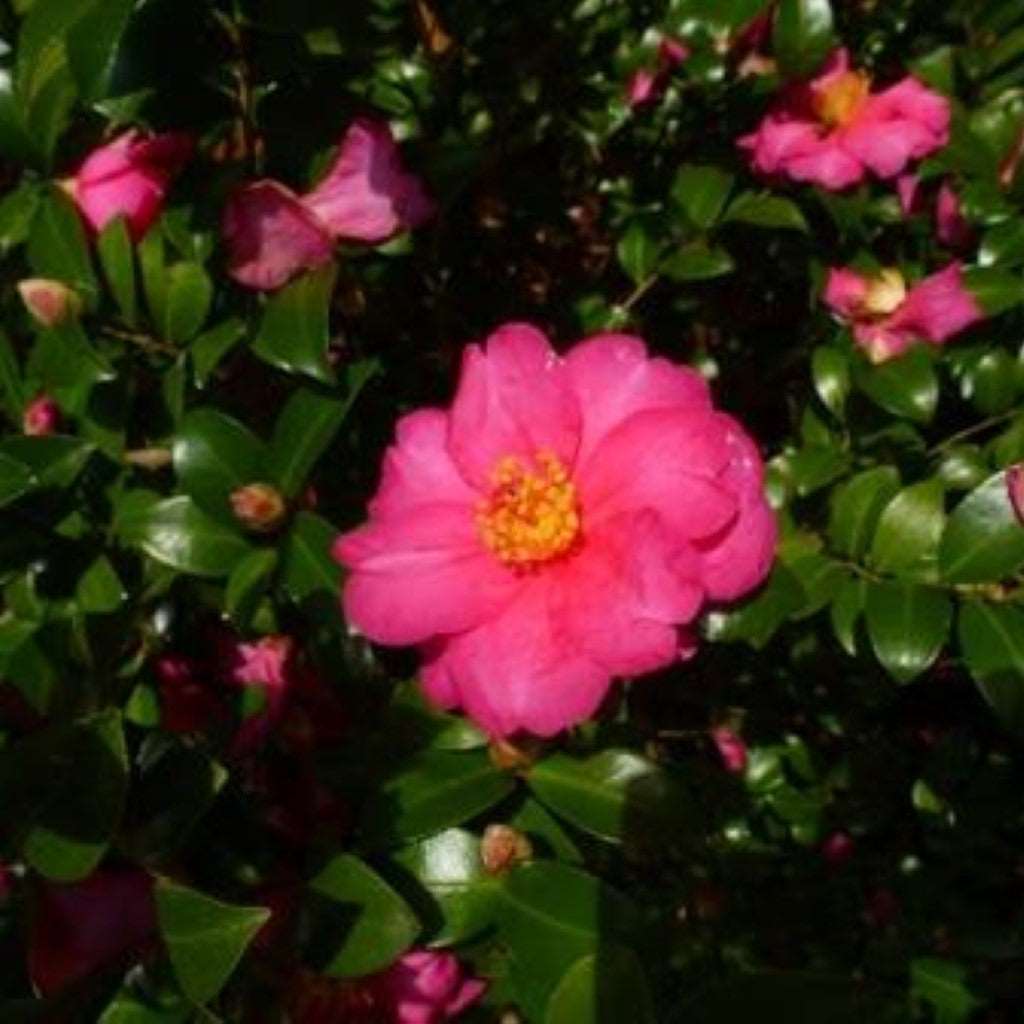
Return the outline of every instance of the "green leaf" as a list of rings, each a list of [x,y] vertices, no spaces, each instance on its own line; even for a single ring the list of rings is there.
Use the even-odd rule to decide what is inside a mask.
[[[881,466],[859,473],[833,492],[828,532],[830,543],[837,553],[859,559],[867,549],[882,511],[899,489],[899,477],[895,467]]]
[[[494,767],[486,753],[480,751],[453,753],[429,750],[402,763],[382,785],[379,792],[367,807],[362,824],[367,841],[375,846],[392,846],[405,843],[463,823],[497,803],[513,790],[515,783],[512,777]]]
[[[98,287],[90,256],[84,228],[72,201],[56,186],[51,186],[43,194],[41,201],[33,219],[28,241],[28,257],[31,267],[38,276],[62,281],[81,293],[88,303],[94,302],[98,293]]]
[[[851,385],[851,376],[848,358],[845,353],[833,347],[820,346],[812,353],[812,375],[816,392],[827,409],[838,418],[842,418]]]
[[[420,914],[431,924],[430,917],[438,917],[436,927],[431,929],[431,943],[437,945],[457,944],[471,939],[493,923],[495,917],[496,883],[484,870],[481,859],[479,838],[468,831],[452,828],[399,850],[394,856],[395,861],[409,871],[432,898],[433,904],[428,914]]]
[[[634,284],[640,284],[650,277],[656,265],[658,256],[658,245],[644,222],[638,219],[631,222],[617,244],[617,255],[620,264]]]
[[[59,435],[41,437],[11,436],[0,442],[0,453],[27,465],[33,474],[35,487],[62,489],[71,486],[95,450],[95,446],[78,438]]]
[[[184,993],[200,1006],[217,995],[236,967],[249,943],[271,915],[265,907],[241,906],[226,904],[189,888],[161,878],[154,887],[158,922],[174,973]]]
[[[102,382],[115,380],[118,374],[109,361],[90,341],[78,321],[70,321],[58,327],[42,330],[31,352],[26,369],[26,377],[37,388],[55,397],[64,410],[82,417],[88,414],[90,397],[96,385]]]
[[[710,612],[706,619],[706,629],[709,639],[715,642],[730,641],[745,641],[757,650],[763,648],[786,619],[800,611],[807,603],[807,597],[799,581],[790,569],[777,562],[764,586],[750,599],[727,612]]]
[[[333,263],[315,271],[309,272],[273,295],[267,303],[259,331],[253,346],[253,352],[269,364],[293,373],[301,373],[327,384],[334,384],[334,374],[327,361],[326,354],[329,338],[329,309],[338,269]]]
[[[952,613],[951,601],[944,593],[912,583],[870,583],[867,589],[865,611],[868,634],[877,658],[893,678],[902,683],[909,682],[930,667],[940,652],[948,636]]]
[[[213,372],[224,357],[241,339],[245,332],[245,324],[240,318],[231,317],[197,336],[192,342],[189,348],[192,361],[195,382],[197,387],[204,387]]]
[[[311,470],[333,439],[365,385],[380,369],[376,360],[362,360],[349,366],[346,372],[346,393],[343,397],[305,387],[294,391],[277,419],[270,447],[270,464],[274,477],[287,497],[293,497],[301,491]]]
[[[962,1024],[971,1018],[975,1009],[981,1006],[981,1002],[969,991],[965,967],[957,963],[929,957],[920,957],[913,960],[910,967],[910,990],[912,998],[928,1004],[934,1009],[936,1024]]]
[[[667,773],[642,756],[626,750],[606,749],[584,761],[558,752],[534,764],[528,775],[529,788],[548,808],[578,827],[605,840],[619,842],[626,840],[643,845],[665,843],[670,836],[684,835],[694,829],[695,809],[684,787]]]
[[[128,784],[128,763],[119,711],[108,710],[74,722],[55,725],[17,742],[0,752],[0,804],[4,809],[4,821],[20,838],[22,854],[32,867],[49,878],[64,882],[80,880],[90,875],[103,856],[121,815]]]
[[[962,392],[982,415],[990,415],[1002,413],[1012,408],[1018,391],[1016,375],[1018,362],[1002,349],[992,349],[982,354],[962,381]]]
[[[580,959],[562,976],[549,1001],[544,1024],[618,1024],[627,1020],[635,1024],[654,1024],[655,1018],[652,999],[640,961],[634,953],[621,947],[611,947]]]
[[[671,189],[671,198],[683,211],[695,228],[706,230],[716,223],[724,207],[734,183],[734,176],[713,165],[683,165],[676,174]]]
[[[116,611],[122,604],[126,596],[123,584],[114,569],[109,559],[104,555],[100,555],[92,563],[79,580],[76,589],[76,598],[80,609],[87,614],[106,614]]]
[[[37,181],[25,180],[0,199],[0,249],[8,251],[26,241],[30,228],[41,198],[41,189]]]
[[[213,295],[213,288],[211,280],[201,265],[191,262],[180,262],[173,265],[167,272],[163,314],[161,326],[163,338],[178,343],[187,342],[198,333],[207,319]]]
[[[0,407],[12,423],[19,424],[26,402],[26,397],[17,358],[8,336],[0,328]]]
[[[959,643],[964,661],[979,689],[1005,726],[1016,733],[1024,733],[1024,611],[1012,605],[988,603],[979,601],[965,601],[961,607],[958,622]]]
[[[227,576],[241,558],[247,555],[251,549],[239,533],[206,516],[188,496],[179,496],[148,504],[128,504],[115,521],[115,530],[123,544],[140,548],[158,562],[187,573],[215,578]]]
[[[887,504],[878,520],[869,560],[878,571],[904,577],[933,580],[937,577],[936,564],[939,545],[945,524],[944,493],[941,481],[935,477],[904,489]]]
[[[735,265],[729,253],[721,247],[709,248],[704,241],[696,241],[679,248],[662,261],[659,270],[674,281],[691,281],[712,279],[731,272]]]
[[[165,266],[165,248],[162,232],[154,228],[146,233],[137,246],[137,250],[144,289],[151,320],[159,331],[166,320],[168,281]]]
[[[939,390],[932,357],[923,346],[917,345],[901,357],[873,366],[865,360],[857,360],[854,365],[854,379],[860,390],[879,406],[895,415],[921,423],[928,423],[933,418],[938,400]]]
[[[335,977],[358,977],[384,968],[411,946],[420,929],[419,922],[399,895],[367,865],[357,857],[343,853],[334,857],[309,884],[310,891],[323,898],[315,901],[312,944],[317,965],[322,972]]]
[[[818,70],[832,47],[834,42],[832,9],[829,0],[780,0],[773,31],[773,50],[781,71],[788,77],[806,77]]]
[[[97,238],[97,250],[103,270],[112,293],[126,322],[133,327],[136,323],[136,287],[133,249],[124,217],[117,217],[106,226]]]
[[[282,582],[294,602],[300,603],[314,595],[327,595],[332,602],[336,601],[341,586],[342,574],[341,568],[331,555],[331,548],[338,535],[338,530],[324,519],[310,512],[301,511],[295,515],[282,552]]]
[[[830,609],[830,618],[834,634],[842,647],[851,658],[857,655],[856,625],[862,615],[867,591],[867,581],[858,577],[848,577],[836,590]]]
[[[993,317],[1024,302],[1024,277],[1001,269],[976,267],[966,269],[963,274],[964,285],[972,293],[987,317]]]
[[[66,43],[68,62],[79,93],[84,102],[93,103],[107,96],[120,42],[135,7],[135,0],[79,0],[84,12],[67,34]]]
[[[808,232],[808,226],[802,211],[793,201],[765,193],[743,192],[733,201],[723,218],[723,222],[741,223],[757,227],[773,229],[788,229]]]
[[[13,501],[29,491],[35,483],[35,477],[31,470],[23,463],[0,452],[0,507]]]
[[[238,488],[256,482],[266,482],[269,468],[269,456],[265,444],[238,421],[213,408],[201,408],[188,413],[182,421],[172,447],[174,466],[181,488],[207,513],[234,526],[236,521],[229,501],[231,493]]]
[[[964,498],[950,514],[939,548],[939,567],[943,578],[953,584],[997,582],[1016,573],[1024,564],[1024,528],[1016,516],[1008,495],[1005,473],[1001,472],[992,476]]]
[[[194,1018],[194,1010],[186,1005],[183,997],[179,995],[172,1004],[162,998],[158,1003],[144,994],[123,990],[117,994],[98,1019],[97,1024],[185,1024]]]
[[[229,576],[224,599],[225,611],[239,629],[244,630],[248,628],[259,601],[268,588],[278,563],[278,551],[272,548],[259,548],[252,551],[237,563]]]

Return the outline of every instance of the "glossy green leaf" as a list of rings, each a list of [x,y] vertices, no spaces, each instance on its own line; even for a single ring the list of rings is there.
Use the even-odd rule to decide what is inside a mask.
[[[250,552],[249,546],[239,533],[209,517],[187,496],[178,496],[141,507],[124,508],[114,525],[122,544],[140,548],[158,562],[187,573],[217,578],[227,576],[242,557]]]
[[[646,758],[626,750],[607,749],[585,760],[559,753],[551,754],[530,768],[528,783],[531,790],[548,808],[578,827],[606,840],[644,845],[652,841],[661,844],[671,835],[683,836],[694,828],[695,810],[683,785]]]
[[[932,478],[906,488],[890,500],[879,516],[869,559],[873,567],[878,571],[908,578],[933,579],[937,577],[936,564],[939,546],[945,524],[944,493],[941,481]]]
[[[734,182],[734,176],[713,165],[699,165],[690,164],[682,166],[675,176],[671,190],[672,199],[697,229],[706,230],[716,223],[725,205]]]
[[[773,49],[783,74],[792,77],[807,77],[817,71],[832,47],[834,42],[832,9],[829,0],[781,0],[775,21],[773,36]]]
[[[220,362],[227,354],[242,338],[245,332],[245,324],[241,319],[232,317],[199,334],[188,347],[191,356],[195,382],[198,387],[204,387]]]
[[[915,583],[869,583],[865,601],[865,616],[869,638],[877,658],[893,678],[902,684],[911,681],[932,665],[947,641],[952,615],[952,603],[944,593]]]
[[[805,218],[799,207],[791,200],[766,193],[743,192],[732,202],[723,218],[723,222],[734,222],[767,229],[787,229],[808,232],[808,226]]]
[[[854,379],[860,390],[886,411],[919,423],[929,423],[934,415],[938,400],[939,389],[931,355],[921,346],[916,346],[901,357],[873,366],[864,359],[858,359],[855,363]]]
[[[374,800],[367,808],[362,826],[368,842],[376,846],[406,843],[467,821],[507,796],[514,788],[514,778],[495,768],[485,752],[454,753],[431,751],[416,756],[398,766],[384,782]]]
[[[734,268],[734,262],[728,252],[720,247],[709,248],[702,240],[681,246],[662,261],[659,270],[674,281],[694,281],[712,279],[730,273]]]
[[[224,600],[225,610],[237,627],[243,630],[247,629],[260,599],[268,589],[278,563],[278,551],[272,548],[259,548],[250,552],[235,565],[228,579]]]
[[[73,722],[54,725],[15,743],[0,751],[0,800],[4,808],[5,822],[20,838],[22,854],[29,864],[46,877],[63,882],[78,880],[90,875],[104,854],[120,818],[128,784],[128,765],[120,714],[111,709]]]
[[[68,487],[76,479],[95,450],[95,446],[78,438],[60,435],[38,437],[22,436],[11,436],[0,441],[0,454],[16,460],[28,466],[32,472],[35,486],[60,489]]]
[[[871,543],[879,517],[883,509],[899,490],[899,477],[896,469],[890,466],[881,466],[859,473],[833,492],[828,532],[829,540],[835,551],[856,559],[861,557]]]
[[[133,249],[124,217],[117,217],[106,226],[97,238],[97,251],[107,282],[125,320],[130,325],[134,326],[136,322],[136,291],[134,257]]]
[[[333,857],[309,884],[310,892],[322,898],[315,901],[311,946],[320,971],[334,977],[352,977],[365,975],[386,967],[412,944],[420,928],[419,922],[399,895],[363,861],[352,855],[343,853]]]
[[[192,1000],[201,1005],[216,996],[232,974],[250,942],[270,916],[270,911],[261,906],[240,906],[224,903],[209,896],[165,879],[160,879],[155,888],[156,909],[161,935],[166,946],[174,973],[184,993]]]
[[[324,519],[311,512],[301,511],[295,515],[282,552],[282,566],[281,581],[294,601],[301,602],[313,595],[328,596],[333,602],[340,591],[342,576],[341,568],[331,555],[331,548],[338,535],[338,530]]]
[[[80,96],[86,102],[91,103],[104,98],[108,93],[120,42],[135,6],[134,0],[79,0],[83,13],[66,35],[66,43],[68,62]]]
[[[0,507],[20,497],[31,489],[35,482],[35,477],[31,470],[23,463],[7,455],[0,453]]]
[[[988,317],[993,317],[1024,302],[1024,277],[1001,269],[977,267],[964,270],[964,283]]]
[[[816,393],[826,407],[837,417],[842,417],[851,386],[851,377],[848,358],[845,353],[833,347],[819,346],[812,354],[812,374]]]
[[[991,477],[966,496],[950,514],[939,548],[939,566],[943,579],[953,583],[973,583],[996,582],[1016,573],[1024,564],[1024,529],[1017,517],[1010,502],[1004,473],[1000,472]]]
[[[165,260],[165,247],[162,232],[155,227],[146,233],[137,246],[137,251],[144,290],[151,320],[158,330],[162,329],[166,319],[168,282]]]
[[[200,331],[207,319],[213,295],[213,284],[201,265],[190,262],[178,262],[167,270],[163,313],[161,325],[163,337],[173,342],[182,343],[190,340]]]
[[[658,245],[647,225],[642,220],[634,220],[629,225],[619,241],[616,250],[619,262],[625,272],[636,285],[646,280],[654,270],[658,256]]]
[[[295,390],[277,419],[270,447],[270,462],[273,474],[286,496],[293,497],[300,492],[311,470],[335,436],[365,385],[379,370],[379,364],[373,360],[363,360],[349,366],[346,373],[346,389],[342,396],[306,387]]]
[[[116,611],[122,604],[126,596],[124,587],[109,559],[104,555],[100,555],[92,563],[79,580],[76,590],[76,598],[81,611],[92,614],[106,614]]]
[[[706,617],[706,629],[711,641],[745,641],[757,650],[764,647],[787,618],[801,610],[807,604],[807,596],[795,575],[785,566],[777,562],[766,583],[749,599],[728,612],[712,612]]]
[[[855,657],[857,653],[856,626],[862,615],[867,591],[867,582],[862,578],[850,576],[836,588],[830,608],[830,621],[837,640],[849,656]]]
[[[981,601],[965,601],[961,607],[958,622],[959,643],[964,662],[985,698],[1006,727],[1017,733],[1024,733],[1024,611],[1012,605],[988,603]]]
[[[634,1024],[654,1024],[655,1018],[653,1003],[641,963],[633,952],[625,948],[613,946],[582,958],[570,967],[560,980],[548,1003],[544,1024],[619,1024],[627,1020]]]
[[[257,336],[253,344],[253,352],[267,363],[292,373],[301,373],[327,384],[334,384],[334,374],[326,359],[329,337],[329,309],[337,273],[336,265],[330,264],[318,270],[309,272],[276,293],[268,300]]]
[[[74,205],[61,189],[51,186],[44,194],[33,219],[28,241],[28,259],[37,276],[61,280],[84,295],[87,301],[94,301],[99,291],[90,256],[84,228]]]

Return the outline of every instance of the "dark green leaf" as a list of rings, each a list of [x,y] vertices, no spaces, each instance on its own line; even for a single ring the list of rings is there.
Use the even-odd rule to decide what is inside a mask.
[[[224,357],[241,339],[245,332],[245,324],[241,319],[232,317],[222,322],[197,336],[192,342],[189,348],[192,360],[195,382],[198,387],[204,387],[210,376]]]
[[[1001,269],[976,267],[964,271],[964,282],[988,317],[995,316],[1024,302],[1024,277]]]
[[[331,548],[340,532],[321,517],[309,512],[301,511],[295,516],[282,553],[282,583],[294,601],[301,602],[313,595],[328,595],[333,602],[341,590],[342,569],[331,555]]]
[[[776,16],[773,37],[773,49],[781,70],[787,77],[806,77],[818,70],[833,45],[833,17],[829,0],[781,0]]]
[[[23,463],[29,467],[33,474],[36,486],[61,489],[69,486],[76,478],[95,449],[93,445],[77,438],[57,435],[40,437],[10,436],[0,442],[0,453]]]
[[[80,96],[88,104],[107,97],[120,41],[135,6],[134,0],[79,0],[83,13],[67,34],[66,43],[68,62]]]
[[[659,270],[672,280],[681,281],[691,281],[711,279],[731,272],[734,268],[734,263],[728,252],[721,247],[709,248],[702,240],[684,245],[672,253],[661,262]]]
[[[136,294],[134,254],[124,217],[117,217],[106,226],[97,239],[97,249],[102,267],[111,291],[126,322],[134,327],[136,321]]]
[[[124,587],[109,559],[101,554],[89,567],[79,580],[76,590],[76,596],[80,609],[84,612],[92,614],[105,614],[117,611],[126,597]]]
[[[269,586],[278,562],[278,550],[271,548],[259,548],[252,551],[235,565],[228,579],[224,600],[225,611],[239,629],[247,630],[257,605]]]
[[[641,964],[633,952],[625,948],[612,946],[582,958],[570,967],[559,982],[548,1003],[545,1024],[621,1024],[626,1021],[636,1024],[653,1024],[655,1017],[651,996]]]
[[[982,693],[1006,727],[1017,733],[1024,733],[1024,611],[1011,605],[987,603],[980,601],[965,601],[961,608],[958,623],[959,641],[964,662]]]
[[[639,284],[646,280],[654,270],[658,255],[658,245],[646,224],[640,220],[634,220],[629,225],[619,241],[617,248],[617,254],[620,265],[635,284]]]
[[[672,199],[683,211],[694,226],[702,230],[706,230],[717,222],[734,183],[734,176],[717,167],[709,165],[683,165],[676,174],[671,189]]]
[[[84,295],[87,302],[94,302],[99,292],[89,253],[85,232],[76,209],[70,199],[57,186],[51,186],[44,194],[33,219],[28,242],[28,259],[37,276],[63,281]]]
[[[846,401],[850,391],[850,372],[849,361],[845,353],[833,347],[820,346],[812,353],[812,373],[815,389],[822,402],[835,416],[842,418]]]
[[[870,583],[867,589],[865,611],[868,633],[876,656],[892,677],[901,683],[909,682],[930,667],[937,657],[946,641],[950,627],[952,608],[949,598],[942,592],[912,583]]]
[[[936,1024],[963,1024],[971,1018],[975,1009],[982,1004],[969,990],[966,979],[966,971],[961,964],[930,957],[919,957],[911,962],[911,996],[930,1005],[934,1009]]]
[[[0,507],[18,498],[29,491],[35,483],[35,477],[31,470],[23,463],[0,452]]]
[[[939,567],[943,578],[953,583],[975,583],[996,582],[1014,574],[1024,565],[1024,526],[1019,521],[1009,500],[1005,473],[1000,472],[991,477],[965,497],[949,516],[939,550]]]
[[[213,294],[213,287],[209,277],[201,265],[190,262],[181,262],[172,266],[167,272],[162,325],[162,336],[171,341],[181,343],[188,341],[200,331],[207,318]]]
[[[807,232],[808,226],[803,214],[798,206],[790,200],[765,193],[744,192],[732,202],[722,221],[741,223],[757,227],[768,228],[789,229]]]
[[[836,552],[858,559],[867,549],[874,535],[875,528],[882,510],[895,495],[899,487],[899,475],[892,466],[880,466],[856,475],[840,488],[833,491],[829,525],[829,539]]]
[[[941,481],[933,478],[904,489],[887,504],[879,518],[870,553],[870,563],[879,571],[905,577],[932,580],[937,576],[936,567],[937,553],[945,524],[944,495]]]
[[[938,399],[939,390],[932,359],[925,347],[918,345],[903,356],[874,366],[859,358],[854,365],[854,378],[860,390],[880,406],[895,415],[922,423],[928,423],[934,415]]]
[[[830,609],[830,617],[834,633],[841,646],[851,657],[855,657],[857,652],[856,633],[856,626],[863,612],[867,588],[867,583],[864,579],[850,576],[836,590]]]

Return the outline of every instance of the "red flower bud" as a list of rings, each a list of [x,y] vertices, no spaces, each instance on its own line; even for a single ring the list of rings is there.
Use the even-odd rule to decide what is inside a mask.
[[[490,824],[485,830],[480,849],[481,860],[487,873],[494,876],[505,874],[518,864],[531,859],[533,852],[531,843],[523,833],[512,827],[501,824]]]
[[[17,289],[29,313],[37,323],[48,328],[56,327],[78,316],[82,307],[82,300],[74,290],[60,281],[41,278],[28,278],[17,283]]]
[[[277,488],[270,484],[257,482],[246,485],[235,490],[230,497],[231,506],[237,519],[247,530],[258,533],[272,533],[283,523],[286,513],[286,506],[283,496]]]
[[[25,407],[22,424],[24,434],[31,436],[44,436],[54,434],[59,430],[61,422],[61,412],[59,407],[52,398],[44,394],[35,398]]]

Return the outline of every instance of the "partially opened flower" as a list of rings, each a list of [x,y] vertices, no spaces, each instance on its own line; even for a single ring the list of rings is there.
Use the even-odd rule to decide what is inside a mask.
[[[859,183],[870,172],[881,178],[891,178],[901,173],[910,161],[922,158],[947,144],[951,111],[948,100],[910,76],[879,92],[871,93],[871,80],[865,71],[851,70],[846,49],[833,51],[820,77],[787,88],[755,132],[741,138],[738,144],[749,152],[754,169],[765,174],[780,174],[796,180],[813,182],[834,191]]]
[[[902,274],[894,268],[885,269],[875,276],[863,275],[847,268],[834,268],[830,270],[824,296],[825,302],[842,318],[850,322],[855,339],[873,362],[879,363],[898,356],[918,341],[940,345],[961,331],[984,318],[984,312],[963,282],[960,264],[955,262],[908,289]]]
[[[635,70],[628,81],[626,89],[627,101],[631,107],[636,108],[658,101],[662,96],[674,70],[690,56],[690,49],[678,39],[666,36],[660,41],[657,51],[657,63],[655,68],[641,67]]]
[[[333,162],[320,184],[302,197],[272,179],[252,182],[235,191],[225,209],[222,230],[228,253],[228,273],[240,284],[260,291],[278,288],[300,272],[329,262],[337,238],[375,243],[383,241],[400,231],[417,227],[433,215],[435,207],[419,178],[403,169],[399,151],[387,123],[360,117],[348,128]]]
[[[465,351],[458,390],[451,410],[423,409],[400,420],[366,524],[338,538],[334,555],[350,569],[342,600],[348,621],[377,643],[420,645],[425,661],[421,678],[428,695],[441,707],[461,707],[494,737],[522,731],[549,736],[592,715],[615,677],[637,675],[670,664],[695,642],[687,630],[707,601],[733,600],[760,584],[772,563],[777,528],[762,492],[762,462],[756,447],[737,422],[713,408],[705,382],[695,371],[649,357],[641,340],[623,335],[597,335],[559,358],[539,330],[512,323]]]
[[[90,153],[70,183],[70,190],[81,215],[97,233],[118,216],[125,216],[132,239],[139,240],[160,215],[171,179],[178,173],[192,154],[194,141],[184,133],[168,133],[147,137],[135,131],[130,131]]]

